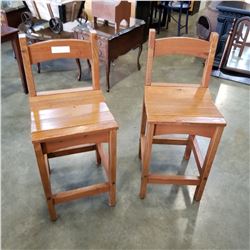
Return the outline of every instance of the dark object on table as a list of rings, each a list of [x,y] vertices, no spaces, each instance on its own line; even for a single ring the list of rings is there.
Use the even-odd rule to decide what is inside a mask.
[[[208,18],[205,16],[200,16],[197,22],[197,34],[199,38],[205,40],[209,40],[210,35],[211,31],[211,24],[209,18]]]
[[[49,21],[49,25],[52,32],[56,34],[60,34],[61,33],[63,29],[63,25],[62,21],[58,18],[56,17],[52,17]]]
[[[27,29],[26,25],[23,23],[20,24],[18,28],[19,29],[21,33],[25,33],[27,38],[28,38],[30,43],[35,43],[52,39],[69,39],[74,38],[74,34],[72,29],[72,32],[67,32],[62,30],[60,34],[52,32],[48,25],[48,21],[39,20],[35,18],[33,18],[33,25],[31,29]],[[76,58],[76,62],[78,71],[78,80],[81,80],[81,76],[82,74],[80,60]],[[41,66],[39,62],[37,65],[37,72],[40,73],[40,70]]]
[[[85,25],[88,21],[88,16],[87,12],[83,10],[80,16],[76,19],[80,25]]]
[[[99,18],[103,19],[108,22],[110,22],[115,24],[115,31],[118,32],[120,28],[120,24],[122,20],[126,20],[127,26],[129,26],[131,13],[131,3],[127,1],[92,1],[92,14],[94,18],[94,23],[96,26],[97,22],[97,18]]]
[[[85,1],[73,1],[69,2],[61,4],[58,5],[58,15],[59,16],[55,15],[60,18],[63,23],[75,20],[81,16],[82,11],[84,8]],[[37,13],[34,8],[34,1],[32,0],[27,0],[23,3],[26,5],[26,8],[31,10],[32,8],[34,11],[33,16],[36,16],[38,19]],[[40,9],[39,1],[37,1],[36,5],[38,12]],[[44,16],[40,17],[44,19],[46,19],[48,22],[50,18],[44,18]]]
[[[21,16],[22,23],[23,23],[28,27],[32,27],[33,23],[32,18],[33,20],[33,17],[31,13],[32,12],[28,12],[26,11],[22,13]]]
[[[7,1],[1,1],[1,11],[2,9],[5,13],[6,19],[9,27],[17,28],[20,23],[22,22],[21,18],[21,14],[26,11],[28,11],[28,8],[24,5],[22,1],[12,1],[14,2],[9,1],[8,0],[8,4],[3,4],[7,2]]]
[[[165,28],[169,28],[168,27],[169,22],[171,22],[171,19],[177,23],[177,35],[180,36],[181,34],[181,29],[185,28],[185,33],[188,34],[188,22],[189,12],[191,1],[180,1],[174,2],[176,1],[171,1],[168,5],[168,14],[167,27]],[[181,20],[182,14],[182,13],[186,13],[185,24],[182,24]],[[176,18],[172,15],[173,10],[174,11],[178,12],[178,20],[174,19]]]
[[[110,25],[105,24],[104,22],[99,22],[96,26],[93,22],[85,26],[80,25],[74,29],[75,33],[75,38],[80,39],[88,39],[90,33],[93,28],[95,28],[97,32],[99,52],[99,56],[100,60],[104,62],[106,67],[106,83],[108,93],[110,88],[110,83],[109,79],[110,71],[110,65],[115,59],[133,49],[139,48],[137,59],[137,67],[139,71],[141,67],[139,61],[142,50],[142,46],[144,41],[144,31],[145,21],[133,18],[130,18],[130,26],[126,28],[127,27],[121,27],[120,31],[116,33],[115,27]]]

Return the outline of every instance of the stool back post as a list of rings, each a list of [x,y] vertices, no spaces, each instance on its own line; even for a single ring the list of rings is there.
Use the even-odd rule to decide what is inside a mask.
[[[205,65],[203,74],[202,79],[202,84],[201,82],[202,87],[206,87],[207,88],[209,84],[211,73],[213,65],[215,55],[217,47],[218,39],[218,35],[216,32],[212,32],[210,36],[209,42],[210,44],[210,48],[208,57],[205,62]]]
[[[92,57],[91,64],[92,77],[92,81],[93,89],[98,90],[100,89],[100,81],[99,64],[99,56],[97,44],[97,34],[95,30],[92,30],[90,36],[91,47]]]
[[[19,41],[21,52],[22,55],[24,68],[27,81],[28,91],[30,97],[38,96],[37,95],[37,94],[33,76],[32,71],[32,64],[30,58],[28,47],[27,39],[25,34],[19,34]]]
[[[155,41],[156,33],[155,29],[150,29],[149,31],[148,48],[147,61],[146,70],[146,74],[145,85],[150,86],[152,81],[152,74],[153,62],[155,47]]]

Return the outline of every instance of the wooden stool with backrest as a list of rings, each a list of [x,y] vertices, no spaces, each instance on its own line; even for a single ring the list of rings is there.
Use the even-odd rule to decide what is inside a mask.
[[[25,35],[21,34],[19,37],[26,75],[28,82],[29,96],[29,100],[31,112],[31,135],[46,199],[51,220],[57,220],[55,205],[87,196],[108,192],[109,194],[109,205],[114,206],[116,202],[116,137],[118,126],[106,104],[99,83],[99,64],[96,33],[93,31],[90,36],[90,40],[80,40],[70,39],[52,40],[28,45]],[[104,167],[107,177],[105,182],[62,192],[57,193],[53,193],[50,180],[50,171],[49,158],[57,157],[89,151],[95,150],[98,164],[102,163]],[[64,90],[37,92],[33,77],[31,66],[40,62],[62,58],[78,58],[89,59],[91,63],[92,77],[92,87],[82,88],[73,88]],[[108,155],[104,151],[102,143],[108,143]]]
[[[155,30],[150,29],[148,51],[145,86],[140,137],[139,155],[142,161],[142,166],[140,196],[143,200],[146,194],[147,184],[164,184],[187,185],[196,185],[196,190],[194,196],[195,201],[200,201],[207,181],[222,133],[226,123],[223,117],[217,109],[212,100],[209,91],[208,86],[215,53],[217,44],[218,37],[217,33],[211,33],[210,40],[206,41],[194,38],[173,37],[169,38],[155,39]],[[206,59],[202,79],[200,84],[152,83],[152,71],[153,61],[155,57],[166,55],[175,55],[178,54]],[[188,160],[192,151],[199,171],[199,176],[173,175],[163,175],[150,172],[150,165],[152,144],[159,144],[182,145],[186,146],[184,157]],[[196,136],[202,136],[210,138],[208,149],[204,159],[201,153]],[[173,137],[173,134],[180,134],[187,135],[183,138],[179,138]],[[172,134],[172,138],[168,136]]]

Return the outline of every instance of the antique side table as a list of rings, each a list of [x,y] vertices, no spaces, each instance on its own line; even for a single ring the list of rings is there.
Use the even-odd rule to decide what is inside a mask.
[[[102,21],[97,22],[97,26],[93,23],[89,22],[84,25],[80,25],[74,28],[74,37],[78,39],[88,39],[91,30],[95,29],[97,32],[98,38],[99,56],[100,60],[104,62],[106,67],[106,83],[108,93],[110,88],[110,83],[109,79],[110,71],[110,63],[120,56],[125,54],[132,49],[139,48],[137,59],[137,66],[139,71],[141,67],[139,60],[142,51],[142,47],[144,40],[144,36],[143,36],[145,24],[143,20],[132,18],[130,18],[130,22],[129,27],[121,26],[118,32],[115,32],[115,27],[111,24],[107,24],[106,22]]]
[[[18,39],[18,29],[10,27],[6,24],[2,24],[1,27],[1,43],[5,42],[10,41],[12,42],[12,46],[14,51],[18,66],[20,76],[24,92],[25,93],[27,94],[28,92],[27,84],[26,79],[25,73],[24,71],[23,62],[21,54],[20,47]]]

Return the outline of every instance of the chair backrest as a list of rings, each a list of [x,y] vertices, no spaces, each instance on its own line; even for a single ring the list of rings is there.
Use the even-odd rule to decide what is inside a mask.
[[[205,41],[197,38],[177,37],[163,38],[157,39],[155,38],[156,34],[154,29],[150,29],[149,34],[148,50],[147,63],[145,85],[151,85],[152,81],[152,73],[153,61],[155,57],[166,55],[182,55],[193,56],[205,59],[205,64],[201,84],[202,87],[208,87],[210,77],[217,45],[218,38],[218,34],[214,32],[211,33],[209,41]]]
[[[92,78],[92,86],[94,90],[100,89],[99,78],[99,60],[97,44],[97,36],[95,31],[92,31],[89,40],[63,39],[58,39],[45,41],[28,45],[27,40],[25,34],[20,34],[19,39],[25,71],[29,93],[30,96],[36,96],[37,94],[36,88],[32,72],[32,68],[31,65],[39,63],[45,61],[68,58],[75,59],[89,59],[91,64]]]

